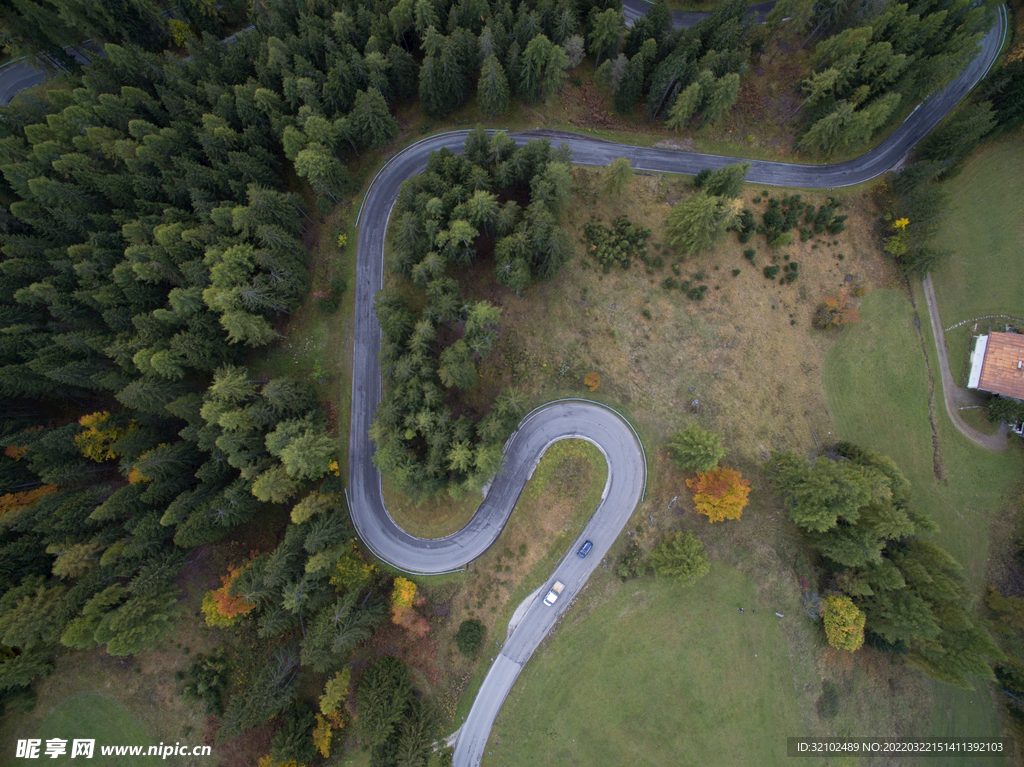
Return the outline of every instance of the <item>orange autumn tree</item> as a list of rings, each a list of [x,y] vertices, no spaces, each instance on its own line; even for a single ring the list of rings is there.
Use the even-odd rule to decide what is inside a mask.
[[[10,445],[4,448],[4,455],[16,461],[20,461],[29,448],[25,446]]]
[[[584,379],[584,383],[592,392],[597,390],[601,382],[601,376],[597,373],[592,371],[587,373]]]
[[[841,289],[836,296],[827,296],[819,307],[814,317],[814,325],[822,330],[831,327],[841,327],[846,324],[859,322],[859,309],[850,304],[850,295],[845,289]]]
[[[694,478],[686,480],[686,484],[693,494],[694,501],[697,511],[708,516],[711,523],[730,519],[739,519],[747,503],[750,490],[750,481],[743,478],[739,472],[727,467],[717,467],[699,474]]]
[[[33,505],[41,498],[58,490],[57,485],[45,484],[32,490],[15,493],[8,493],[0,496],[0,516],[12,511]]]
[[[417,588],[416,584],[400,576],[395,579],[391,601],[392,622],[406,629],[413,639],[420,639],[430,632],[430,627],[426,620],[415,611]]]
[[[256,608],[256,604],[242,597],[235,597],[230,594],[230,589],[251,562],[238,567],[229,564],[227,574],[221,577],[222,586],[218,589],[207,592],[203,599],[201,608],[208,626],[226,628],[234,623],[238,618],[247,614]]]

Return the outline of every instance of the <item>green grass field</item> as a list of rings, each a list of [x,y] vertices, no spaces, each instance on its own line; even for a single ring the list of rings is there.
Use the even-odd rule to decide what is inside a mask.
[[[936,381],[935,406],[939,437],[941,482],[934,475],[932,432],[928,418],[928,383],[927,370],[909,299],[897,292],[885,290],[870,294],[863,303],[860,323],[846,327],[826,359],[825,379],[828,402],[834,416],[839,437],[876,449],[894,458],[912,482],[917,505],[928,510],[941,528],[934,538],[962,563],[973,585],[979,588],[985,576],[991,522],[1020,473],[1020,447],[1016,443],[1000,454],[976,446],[957,431],[945,414],[932,334],[925,318],[922,331]],[[933,687],[932,735],[995,735],[1000,731],[994,702],[982,684],[977,691],[966,691],[935,683]]]
[[[661,765],[786,765],[786,737],[803,733],[793,694],[789,650],[778,619],[771,610],[756,611],[755,585],[734,569],[717,563],[706,578],[693,588],[648,578],[630,582],[605,601],[578,609],[530,662],[510,696],[493,731],[483,765]]]
[[[99,767],[139,767],[148,759],[131,756],[100,756],[100,746],[132,745],[147,746],[154,745],[160,740],[154,740],[147,735],[125,707],[113,698],[97,693],[83,693],[66,699],[53,708],[40,723],[35,733],[18,734],[23,738],[38,738],[44,742],[39,755],[48,764],[58,766],[79,764],[84,757],[71,758],[71,746],[74,739],[94,739],[96,743],[93,757],[85,763]],[[45,756],[45,741],[54,738],[68,740],[66,755],[54,759]],[[4,765],[26,764],[25,759],[10,759]],[[169,757],[167,763],[183,764],[182,758]]]
[[[1024,269],[1020,268],[1021,249],[1024,244],[1024,175],[1011,169],[1024,167],[1024,137],[1019,132],[981,150],[969,161],[961,174],[945,184],[949,199],[954,202],[946,216],[940,239],[940,247],[953,253],[932,273],[943,326],[948,327],[961,321],[993,314],[1024,315]],[[950,355],[955,369],[960,358]]]
[[[975,445],[957,431],[946,415],[930,329],[924,317],[922,328],[935,378],[935,410],[939,431],[939,469],[942,479],[937,481],[928,408],[928,375],[910,301],[899,292],[884,290],[869,294],[862,305],[860,322],[847,327],[827,356],[824,375],[828,400],[840,438],[868,446],[893,457],[911,481],[918,504],[929,511],[940,527],[935,539],[958,558],[977,587],[983,579],[990,521],[1020,470],[1019,448],[995,454]]]

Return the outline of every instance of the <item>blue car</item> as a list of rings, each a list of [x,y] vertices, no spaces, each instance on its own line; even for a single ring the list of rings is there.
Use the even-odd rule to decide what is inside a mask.
[[[580,559],[585,558],[592,548],[593,546],[592,542],[588,540],[583,545],[578,552],[577,555]]]

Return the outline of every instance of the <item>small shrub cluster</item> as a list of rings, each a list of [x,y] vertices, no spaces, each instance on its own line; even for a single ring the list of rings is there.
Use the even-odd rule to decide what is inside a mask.
[[[809,206],[806,217],[806,222],[813,225],[813,230],[816,235],[825,232],[835,235],[845,230],[845,222],[849,216],[840,216],[835,213],[840,203],[833,198],[829,198],[828,203],[819,207],[812,220],[811,212],[813,206]]]
[[[695,278],[679,281],[672,277],[668,277],[662,283],[662,287],[667,290],[672,290],[677,289],[683,292],[686,296],[692,300],[703,300],[708,288],[708,284],[693,284],[700,281]]]
[[[338,310],[340,303],[341,297],[347,287],[346,280],[342,277],[338,276],[331,279],[329,284],[330,290],[326,296],[322,296],[317,299],[317,306],[319,310],[325,314],[332,314]]]
[[[637,541],[631,540],[628,545],[626,552],[620,559],[617,569],[617,573],[620,579],[623,583],[630,579],[644,574],[646,566],[642,564],[642,551]]]
[[[750,209],[744,208],[740,214],[736,225],[730,228],[738,232],[738,238],[741,243],[747,243],[750,239],[757,231],[758,227],[755,219]]]
[[[230,674],[229,664],[224,649],[218,649],[208,655],[199,654],[195,657],[183,679],[185,683],[183,689],[184,697],[203,704],[208,715],[223,715]]]
[[[595,221],[588,222],[584,228],[584,242],[588,247],[588,252],[602,267],[604,273],[608,273],[615,264],[625,270],[631,267],[633,258],[638,257],[649,267],[656,266],[660,268],[663,264],[662,257],[657,255],[654,259],[648,259],[646,241],[652,233],[648,229],[633,225],[624,215],[614,219],[610,228]]]
[[[797,281],[799,274],[799,264],[795,261],[790,261],[782,265],[774,264],[764,267],[763,272],[765,278],[774,281],[778,276],[780,285],[785,285]],[[789,257],[788,255],[784,257],[788,261]]]
[[[820,329],[826,329],[830,327],[840,327],[846,324],[854,323],[859,320],[859,309],[850,304],[850,295],[844,290],[840,290],[836,296],[827,296],[815,312],[813,324]]]
[[[482,645],[486,634],[486,628],[480,620],[476,619],[469,619],[462,622],[455,636],[455,642],[461,654],[468,658],[474,657]]]
[[[801,242],[806,242],[816,234],[828,233],[833,235],[844,231],[847,217],[836,215],[841,202],[830,196],[823,205],[816,207],[810,203],[805,203],[799,193],[779,199],[769,198],[767,207],[762,218],[763,223],[757,227],[757,231],[766,235],[770,246],[774,248],[785,247],[792,243],[793,237],[791,230],[798,228]],[[745,242],[750,238],[744,239],[741,235],[740,241]]]

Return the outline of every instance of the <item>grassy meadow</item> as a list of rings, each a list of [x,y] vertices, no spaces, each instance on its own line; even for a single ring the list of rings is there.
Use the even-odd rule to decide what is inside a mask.
[[[803,732],[792,688],[789,651],[780,621],[771,609],[759,609],[754,583],[732,568],[718,563],[703,582],[688,588],[650,578],[632,582],[603,598],[593,597],[583,610],[571,612],[542,652],[529,663],[506,702],[490,740],[485,766],[666,764],[785,765],[786,738]]]
[[[969,372],[969,355],[973,336],[994,330],[1003,332],[1007,323],[1020,325],[1024,317],[1024,271],[1019,264],[1024,243],[1024,176],[1007,170],[1024,167],[1024,137],[1017,133],[985,146],[967,161],[962,172],[944,185],[950,200],[956,200],[946,215],[944,227],[937,240],[951,254],[931,273],[944,329],[965,322],[945,334],[952,376],[965,386]],[[989,315],[1007,315],[1018,320],[1000,318],[980,319]]]
[[[1012,442],[1008,451],[993,453],[973,444],[953,427],[945,411],[931,333],[924,317],[920,337],[915,327],[915,312],[905,294],[887,290],[873,293],[865,299],[859,323],[846,328],[826,359],[825,382],[838,436],[894,456],[911,481],[918,504],[929,511],[940,527],[935,539],[958,558],[976,587],[983,581],[990,522],[1020,470],[1020,446]],[[939,440],[935,446],[930,422],[928,371],[922,351],[922,336],[926,342],[935,383],[933,411]]]
[[[985,315],[1004,314],[1019,317],[1024,313],[1024,269],[1020,268],[1021,249],[1024,244],[1024,175],[1007,170],[1024,167],[1024,138],[1018,134],[1009,136],[979,150],[966,164],[962,172],[944,185],[950,200],[956,201],[947,213],[940,239],[942,245],[952,256],[942,261],[932,274],[944,327]]]
[[[72,743],[75,738],[96,740],[93,756],[89,763],[98,767],[140,767],[147,759],[137,756],[101,756],[100,747],[122,745],[147,747],[158,744],[161,740],[144,731],[130,711],[115,699],[98,693],[83,693],[68,698],[51,709],[38,725],[38,729],[32,733],[19,733],[24,737],[41,738],[44,748],[40,749],[41,758],[47,758],[46,763],[63,767],[77,764],[80,757],[71,758]],[[46,757],[44,751],[46,740],[51,738],[60,738],[68,741],[65,755],[55,758]],[[179,757],[168,757],[168,764],[183,764],[189,760]],[[12,759],[4,765],[24,764],[24,760]],[[188,745],[200,745],[198,737]],[[174,743],[175,739],[171,736],[166,742]]]
[[[944,409],[933,339],[925,317],[918,336],[913,307],[905,294],[885,289],[867,296],[862,307],[860,324],[847,327],[826,358],[825,379],[829,404],[835,416],[837,436],[894,456],[913,485],[916,504],[929,511],[940,528],[933,538],[954,555],[963,566],[972,584],[980,590],[989,566],[990,530],[1006,499],[1019,480],[1021,448],[1015,441],[1006,452],[994,453],[975,445],[954,428]],[[936,737],[969,734],[994,736],[999,733],[998,704],[984,683],[969,691],[931,682],[932,716],[928,732]],[[933,446],[929,409],[928,372],[921,346],[922,337],[935,375],[934,411],[938,440]],[[920,307],[924,296],[917,290]]]

